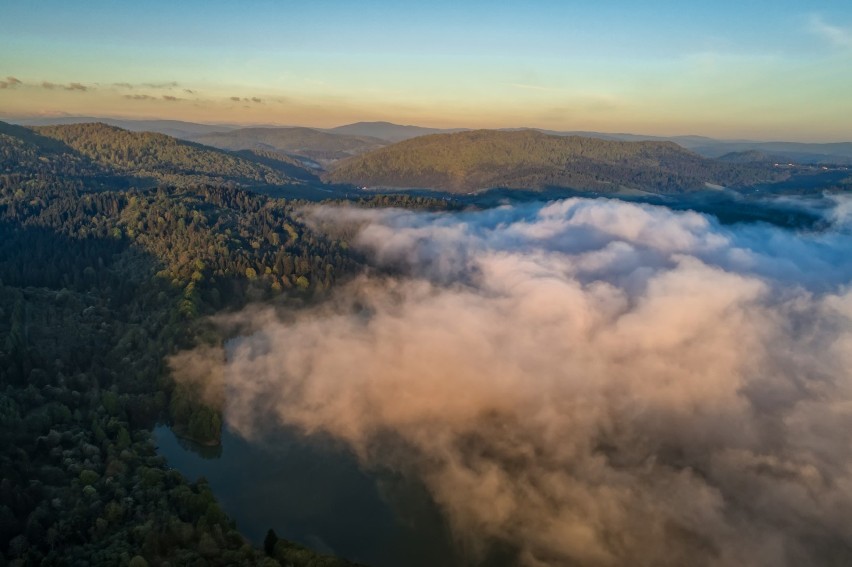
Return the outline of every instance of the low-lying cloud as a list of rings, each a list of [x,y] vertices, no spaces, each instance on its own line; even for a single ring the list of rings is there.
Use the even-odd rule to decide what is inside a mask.
[[[225,321],[251,328],[228,344],[224,374],[227,422],[248,438],[274,423],[331,435],[347,443],[367,467],[391,468],[423,480],[473,564],[494,541],[513,545],[521,565],[837,565],[852,560],[852,332],[852,235],[844,228],[804,234],[762,225],[723,227],[706,216],[608,200],[572,199],[558,202],[452,214],[321,208],[309,212],[310,222],[353,230],[352,242],[375,266],[318,306],[285,314],[264,308],[247,310]],[[176,368],[198,381],[197,360],[217,360],[206,353],[187,353],[175,360]]]

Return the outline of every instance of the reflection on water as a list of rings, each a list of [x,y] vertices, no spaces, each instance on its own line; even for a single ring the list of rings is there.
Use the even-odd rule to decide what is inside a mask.
[[[171,466],[193,481],[204,476],[226,512],[235,520],[240,531],[259,546],[268,529],[273,527],[279,536],[307,545],[319,551],[338,555],[376,567],[455,565],[461,563],[454,552],[447,529],[434,505],[421,487],[397,475],[380,475],[364,473],[352,455],[329,440],[303,437],[292,431],[281,430],[259,443],[250,443],[228,430],[223,431],[221,447],[205,447],[177,438],[168,427],[160,426],[153,431],[160,451]]]

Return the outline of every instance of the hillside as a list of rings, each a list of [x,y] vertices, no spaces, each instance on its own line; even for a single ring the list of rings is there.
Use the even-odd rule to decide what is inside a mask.
[[[387,145],[386,141],[366,136],[354,136],[330,133],[310,128],[293,127],[291,128],[245,128],[224,132],[205,134],[193,138],[196,142],[227,150],[252,150],[271,151],[305,157],[320,163],[328,163],[355,155]]]
[[[133,132],[99,123],[37,127],[33,129],[38,135],[61,142],[66,148],[65,153],[73,152],[115,173],[175,184],[232,182],[247,186],[258,185],[277,185],[300,184],[304,182],[287,174],[284,169],[275,167],[213,148],[151,132]]]
[[[147,184],[147,180],[123,174],[106,165],[97,162],[84,155],[58,140],[41,135],[27,128],[0,122],[0,189],[13,188],[23,191],[31,187],[38,187],[49,185],[55,188],[78,190],[120,189],[135,185],[139,186]]]
[[[469,192],[499,187],[537,189],[558,187],[607,191],[615,191],[625,188],[660,193],[673,193],[704,188],[709,183],[727,186],[742,186],[779,179],[780,174],[765,166],[749,164],[727,164],[706,159],[671,142],[623,142],[573,136],[552,136],[534,130],[512,131],[479,130],[459,133],[425,136],[405,141],[342,162],[325,177],[329,181],[376,187],[431,188],[457,192]]]

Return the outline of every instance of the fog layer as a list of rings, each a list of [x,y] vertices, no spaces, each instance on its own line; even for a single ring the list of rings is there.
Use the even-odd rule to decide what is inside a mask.
[[[809,235],[760,225],[722,227],[706,216],[609,200],[574,200],[453,214],[320,208],[309,213],[313,223],[351,227],[354,245],[376,266],[315,307],[285,314],[255,307],[232,317],[251,331],[230,343],[224,375],[227,423],[249,437],[271,423],[328,434],[348,444],[367,467],[388,467],[421,479],[447,517],[455,536],[473,564],[494,541],[511,543],[522,565],[770,565],[849,564],[852,560],[852,241],[847,225],[849,204],[840,202],[827,217],[833,228]],[[174,362],[179,374],[203,381],[211,357],[196,352],[180,355]]]

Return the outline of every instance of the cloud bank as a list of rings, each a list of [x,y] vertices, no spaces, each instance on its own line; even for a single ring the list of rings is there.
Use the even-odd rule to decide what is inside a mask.
[[[390,468],[421,479],[446,516],[459,543],[474,565],[494,542],[510,543],[520,565],[840,565],[852,560],[852,316],[852,236],[837,212],[833,229],[806,235],[766,226],[721,227],[706,216],[608,200],[572,200],[452,215],[322,208],[310,212],[312,222],[353,230],[352,242],[376,266],[320,305],[286,315],[264,308],[248,310],[224,322],[250,328],[228,344],[224,372],[226,417],[231,427],[249,438],[273,422],[331,435],[347,443],[367,467]],[[189,353],[175,360],[178,368],[217,358]],[[207,374],[187,371],[197,381]]]

